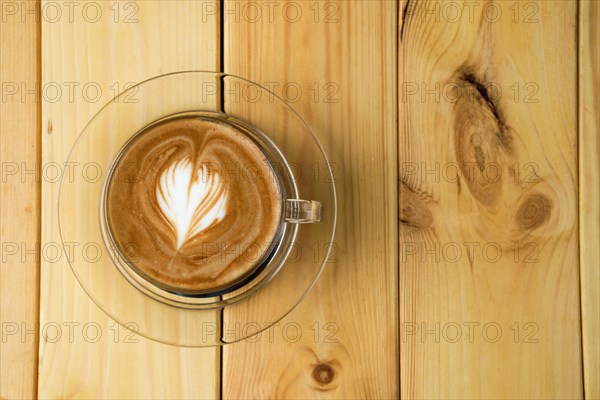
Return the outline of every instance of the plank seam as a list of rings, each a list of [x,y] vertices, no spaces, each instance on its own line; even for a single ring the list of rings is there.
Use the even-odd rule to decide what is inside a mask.
[[[225,67],[224,57],[225,51],[224,47],[225,18],[224,14],[225,0],[219,0],[219,26],[218,30],[219,50],[219,64],[218,68],[221,73],[224,73],[224,65]],[[224,353],[222,343],[219,346],[219,369],[218,380],[219,378],[218,387],[219,399],[223,399],[223,382],[224,374],[223,365],[224,367],[223,359]],[[220,108],[221,112],[225,113],[224,82],[223,76],[221,76],[219,80],[220,92]],[[224,308],[221,308],[219,312],[220,316],[221,343],[223,340]],[[222,295],[220,300],[223,300]]]
[[[36,58],[37,62],[36,71],[36,91],[41,94],[42,82],[42,61],[41,57],[42,53],[42,38],[41,19],[36,22]],[[36,158],[38,162],[39,170],[35,172],[41,176],[41,167],[43,153],[42,148],[42,101],[40,97],[36,111],[38,122],[36,128],[36,142],[37,150]],[[35,290],[37,298],[35,314],[36,314],[36,324],[39,328],[41,304],[41,258],[37,263],[37,278]],[[38,192],[37,205],[39,211],[37,225],[37,240],[41,247],[42,239],[42,185],[43,179],[40,179],[37,186],[37,194]],[[33,392],[39,400],[39,370],[40,348],[41,340],[38,340],[36,356],[34,364],[33,376],[34,383]],[[41,0],[36,0],[36,9],[41,10]]]
[[[583,318],[583,297],[582,284],[581,247],[581,221],[580,206],[581,198],[580,194],[581,176],[581,170],[579,161],[580,153],[580,134],[581,126],[579,118],[581,103],[580,98],[581,92],[580,88],[581,82],[581,74],[580,51],[582,43],[580,36],[581,32],[580,30],[581,14],[580,0],[576,4],[576,13],[575,30],[577,50],[575,53],[577,77],[577,83],[575,89],[575,97],[577,116],[575,119],[576,129],[576,155],[577,159],[576,166],[578,184],[576,189],[577,205],[577,231],[578,235],[577,246],[577,251],[579,267],[579,311],[581,336],[580,334],[581,357],[580,359],[581,365],[582,399],[586,399],[585,386],[585,356]]]

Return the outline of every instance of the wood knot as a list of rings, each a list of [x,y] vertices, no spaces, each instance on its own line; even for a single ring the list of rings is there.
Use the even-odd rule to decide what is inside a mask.
[[[472,72],[473,68],[469,67],[463,67],[456,71],[453,80],[456,84],[455,95],[456,100],[453,112],[454,122],[454,143],[456,157],[469,189],[477,201],[486,206],[492,206],[499,199],[502,188],[501,175],[499,169],[504,163],[504,156],[511,153],[511,144],[512,140],[510,129],[506,124],[503,114],[485,79],[477,76]]]
[[[331,383],[335,377],[335,371],[330,365],[324,364],[318,364],[313,370],[313,375],[312,373],[313,378],[317,383],[325,385]]]
[[[429,228],[433,222],[433,215],[425,199],[402,181],[400,184],[400,203],[399,218],[401,223],[412,227],[421,228]]]
[[[312,373],[313,385],[313,389],[319,391],[330,391],[336,389],[339,383],[337,378],[339,374],[334,366],[335,361],[332,363],[324,363],[322,362],[314,366]]]
[[[534,230],[549,220],[552,207],[551,201],[544,195],[540,193],[536,193],[529,196],[522,202],[516,214],[516,220],[518,228],[524,231]]]

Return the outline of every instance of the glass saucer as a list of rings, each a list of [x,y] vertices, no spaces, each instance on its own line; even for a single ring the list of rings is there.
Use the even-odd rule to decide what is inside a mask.
[[[115,321],[143,336],[159,342],[181,346],[199,347],[223,345],[245,339],[267,329],[280,320],[298,304],[314,284],[332,250],[336,218],[336,197],[332,168],[317,138],[299,114],[277,95],[256,83],[228,74],[204,71],[186,71],[157,76],[129,88],[107,103],[90,121],[79,136],[66,162],[82,173],[62,175],[59,200],[59,228],[67,259],[77,279],[91,299]],[[318,200],[323,208],[321,223],[294,225],[287,231],[294,234],[293,240],[271,258],[278,260],[277,268],[262,268],[257,276],[232,291],[198,298],[194,302],[182,301],[175,293],[167,299],[152,296],[133,283],[118,265],[116,251],[103,236],[102,219],[103,190],[117,155],[130,138],[145,127],[155,122],[177,114],[212,114],[244,123],[262,133],[275,144],[287,162],[296,189],[295,198]],[[73,246],[79,246],[83,251],[72,252]]]

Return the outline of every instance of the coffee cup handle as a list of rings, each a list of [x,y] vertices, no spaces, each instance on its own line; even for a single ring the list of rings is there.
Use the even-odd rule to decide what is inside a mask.
[[[284,213],[285,217],[285,221],[289,223],[302,224],[317,223],[321,221],[322,205],[320,202],[311,200],[287,199],[285,203],[285,208]]]

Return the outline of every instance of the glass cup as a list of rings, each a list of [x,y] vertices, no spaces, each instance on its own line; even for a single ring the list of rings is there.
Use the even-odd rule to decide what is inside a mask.
[[[267,279],[279,270],[289,255],[289,251],[282,255],[280,252],[293,246],[297,233],[296,224],[308,224],[321,222],[322,206],[320,201],[299,199],[298,189],[290,165],[282,153],[269,137],[255,127],[235,117],[223,113],[207,111],[195,111],[171,115],[154,122],[142,129],[131,137],[117,154],[106,177],[102,192],[102,203],[100,218],[103,238],[107,247],[115,250],[110,253],[115,264],[131,284],[154,299],[173,305],[209,308],[223,300],[219,296],[236,291],[235,295],[228,298],[229,304],[241,296],[246,296],[261,287],[260,282],[249,285],[250,281],[258,278]],[[116,179],[115,171],[123,156],[134,141],[150,129],[158,125],[181,119],[199,119],[220,124],[229,125],[242,132],[261,149],[268,162],[281,195],[281,208],[278,229],[266,252],[254,262],[254,266],[242,276],[226,285],[205,290],[192,291],[166,285],[151,278],[136,266],[135,255],[119,246],[114,238],[108,215],[108,191],[112,181]],[[195,298],[213,298],[217,303],[196,302]]]

